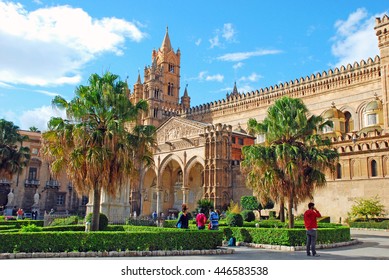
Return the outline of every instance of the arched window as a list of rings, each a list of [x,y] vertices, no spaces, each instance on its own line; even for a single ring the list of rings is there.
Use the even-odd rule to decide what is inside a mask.
[[[377,175],[377,162],[374,160],[372,160],[371,163],[371,177],[376,177]]]
[[[153,112],[153,116],[154,118],[158,118],[158,108],[154,108]]]
[[[337,163],[336,170],[336,179],[341,179],[342,177],[342,167],[340,163]]]

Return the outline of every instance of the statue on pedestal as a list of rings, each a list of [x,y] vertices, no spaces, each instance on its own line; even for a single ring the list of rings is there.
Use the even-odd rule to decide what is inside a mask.
[[[34,202],[33,207],[38,207],[39,203],[40,196],[38,192],[38,190],[36,190],[36,193],[34,195]]]
[[[13,206],[14,194],[12,188],[11,190],[8,194],[7,199],[8,197],[8,201],[6,206],[8,206],[12,207]]]

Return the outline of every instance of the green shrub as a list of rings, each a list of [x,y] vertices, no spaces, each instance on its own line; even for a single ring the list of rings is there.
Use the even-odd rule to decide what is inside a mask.
[[[108,219],[106,215],[102,213],[99,213],[99,229],[100,231],[104,231],[107,228],[108,224]],[[92,217],[93,213],[89,213],[85,218],[85,221],[91,223],[92,221]]]
[[[227,228],[223,229],[225,240],[228,240],[229,236],[234,236],[238,242],[247,242],[259,244],[284,245],[287,246],[302,246],[306,244],[306,230],[301,228],[287,229],[289,228],[252,228],[232,227],[228,230]],[[331,228],[319,228],[317,244],[326,244],[338,242],[351,241],[350,229],[349,227],[341,226]],[[232,233],[228,231],[232,231]]]
[[[20,230],[20,232],[40,232],[42,231],[42,227],[39,227],[34,224],[30,224],[28,225],[23,225]]]
[[[227,225],[233,227],[242,227],[243,225],[243,218],[241,214],[231,213],[227,215],[226,220]]]
[[[259,208],[259,204],[256,197],[254,196],[242,196],[240,200],[241,205],[243,209],[248,210],[257,210]]]
[[[107,252],[110,251],[128,251],[181,250],[191,250],[214,249],[222,245],[223,235],[222,231],[169,229],[154,227],[138,227],[139,231],[134,228],[130,231],[114,232],[107,231],[101,232],[40,232],[18,233],[0,233],[0,253],[13,252],[69,252],[76,251],[80,252],[95,251]]]
[[[384,229],[389,229],[389,220],[385,220],[385,221],[378,222],[374,221],[364,222],[349,222],[350,227],[355,228],[365,228]]]
[[[79,217],[77,216],[69,216],[71,217],[61,218],[56,218],[52,221],[50,225],[53,226],[73,225],[74,225],[78,224],[79,220]]]
[[[241,212],[242,218],[243,216],[244,221],[249,222],[254,221],[255,219],[255,215],[253,211],[251,210],[245,210]]]

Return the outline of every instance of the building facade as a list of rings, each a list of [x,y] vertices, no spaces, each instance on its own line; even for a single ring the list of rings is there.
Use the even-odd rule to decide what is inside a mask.
[[[149,215],[154,211],[167,215],[179,211],[182,203],[187,203],[191,211],[195,211],[198,199],[209,198],[217,208],[226,208],[231,200],[238,201],[242,195],[250,195],[253,191],[246,188],[244,178],[240,172],[241,147],[264,141],[261,137],[254,138],[246,133],[247,122],[251,117],[261,121],[266,117],[267,110],[279,97],[286,96],[302,99],[311,113],[333,121],[334,128],[326,127],[321,133],[332,140],[333,148],[339,152],[340,157],[335,174],[326,174],[327,186],[314,192],[314,200],[323,215],[330,216],[333,222],[344,221],[356,198],[378,196],[389,211],[389,17],[376,18],[375,32],[377,36],[380,53],[375,57],[293,80],[246,93],[239,93],[235,83],[233,91],[224,99],[191,107],[187,86],[180,99],[180,50],[174,51],[167,29],[160,48],[152,51],[152,65],[144,68],[143,83],[140,72],[129,98],[135,102],[141,99],[147,100],[150,110],[139,119],[140,123],[156,125],[157,129],[157,147],[154,153],[154,165],[140,172],[139,180],[123,188],[119,197],[114,201],[103,193],[102,211],[109,215],[120,215],[127,216],[135,211],[139,215]],[[70,196],[71,184],[63,177],[55,190],[57,206],[63,191],[66,208],[82,209],[85,201],[81,195]],[[34,188],[31,192],[26,185],[16,185],[14,179],[4,193],[11,189],[15,191],[22,206],[30,204]],[[51,179],[44,169],[44,164],[37,155],[35,164],[40,165],[41,178],[47,181]],[[47,198],[41,198],[41,209],[50,209],[52,199],[47,191]],[[296,214],[302,213],[306,208],[305,203],[297,207]],[[47,187],[39,185],[39,191]],[[19,195],[18,188],[23,188]]]

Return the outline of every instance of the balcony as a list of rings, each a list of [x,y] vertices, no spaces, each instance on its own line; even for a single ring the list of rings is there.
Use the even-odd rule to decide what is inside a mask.
[[[25,182],[25,187],[39,187],[40,184],[40,180],[34,179],[26,179]]]
[[[60,185],[60,183],[56,180],[49,180],[47,181],[46,182],[45,189],[59,189]]]
[[[0,186],[4,186],[9,187],[10,186],[12,182],[7,179],[0,179]]]

